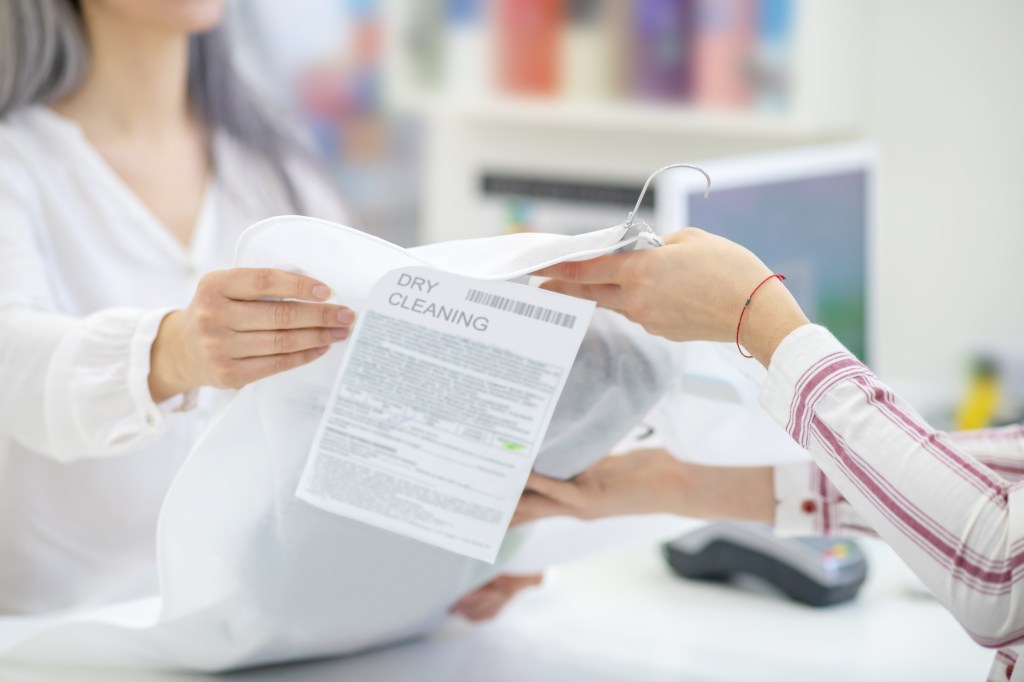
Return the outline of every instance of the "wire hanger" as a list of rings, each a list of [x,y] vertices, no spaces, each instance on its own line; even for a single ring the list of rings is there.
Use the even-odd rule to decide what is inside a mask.
[[[706,178],[706,189],[704,194],[704,198],[708,198],[711,187],[711,179],[708,173],[701,168],[690,164],[677,163],[665,166],[653,172],[647,179],[644,185],[634,208],[628,215],[625,225],[627,229],[632,227],[636,215],[639,210],[650,184],[653,179],[663,172],[671,169],[682,168],[688,168],[699,172]]]

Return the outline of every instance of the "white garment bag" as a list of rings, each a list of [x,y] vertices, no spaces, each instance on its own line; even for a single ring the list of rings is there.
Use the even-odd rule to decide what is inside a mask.
[[[521,530],[510,533],[494,566],[324,512],[294,497],[297,483],[346,345],[341,342],[316,363],[246,386],[197,444],[172,485],[162,509],[157,538],[161,595],[75,615],[0,619],[0,655],[13,659],[101,665],[218,671],[288,660],[347,653],[420,635],[435,627],[459,597],[497,574],[521,544]],[[335,300],[359,311],[372,285],[389,270],[410,265],[426,265],[477,278],[512,279],[558,261],[587,258],[634,245],[646,235],[625,237],[625,226],[573,237],[530,234],[456,242],[406,250],[355,230],[309,218],[279,217],[252,226],[238,242],[237,265],[302,271],[331,285]],[[604,312],[591,324],[536,463],[538,472],[564,477],[578,473],[608,452],[655,403],[670,379],[668,344],[648,337],[620,317]]]
[[[349,653],[425,634],[438,625],[458,598],[505,569],[522,571],[546,565],[545,548],[558,547],[557,559],[570,558],[575,536],[535,540],[545,524],[510,532],[493,566],[323,511],[295,498],[295,490],[345,348],[341,342],[316,363],[246,386],[197,444],[170,489],[160,516],[157,541],[161,593],[150,598],[78,614],[28,618],[0,618],[0,655],[9,659],[145,668],[221,671],[275,662]],[[407,250],[348,228],[308,218],[281,217],[256,224],[241,237],[237,265],[302,271],[332,286],[335,301],[359,311],[373,284],[390,269],[422,264],[485,279],[514,279],[549,264],[613,252],[646,239],[645,233],[627,238],[624,225],[575,237],[529,234],[448,243]],[[584,470],[612,449],[667,393],[677,393],[685,346],[650,337],[618,315],[599,310],[582,344],[536,462],[537,472],[564,478]],[[652,542],[678,531],[680,525],[638,518],[613,522],[614,533],[594,533],[578,546],[591,549],[625,539]],[[751,409],[729,406],[747,428]]]

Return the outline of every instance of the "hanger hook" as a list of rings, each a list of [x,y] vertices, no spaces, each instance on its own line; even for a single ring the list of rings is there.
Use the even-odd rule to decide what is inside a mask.
[[[704,169],[690,164],[677,163],[665,166],[653,172],[647,179],[642,189],[636,204],[632,211],[628,214],[626,225],[631,226],[636,214],[639,210],[646,193],[650,184],[653,179],[663,172],[671,169],[682,168],[688,168],[699,172],[706,178],[706,189],[704,194],[704,198],[708,198],[711,187],[711,179],[708,173]]]

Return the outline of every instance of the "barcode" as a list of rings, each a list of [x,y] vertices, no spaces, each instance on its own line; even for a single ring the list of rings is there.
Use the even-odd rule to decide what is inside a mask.
[[[494,294],[472,289],[467,292],[466,300],[472,303],[480,304],[500,310],[527,317],[540,321],[568,328],[574,328],[577,318],[576,316]]]

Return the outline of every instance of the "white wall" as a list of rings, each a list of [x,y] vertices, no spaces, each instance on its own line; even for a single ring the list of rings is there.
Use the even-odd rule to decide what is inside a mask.
[[[870,43],[865,49],[871,60],[867,134],[878,143],[882,152],[880,262],[882,293],[880,308],[880,372],[899,377],[948,379],[961,372],[963,353],[991,338],[1016,340],[1024,350],[1024,120],[1024,3],[1017,0],[873,0]]]

